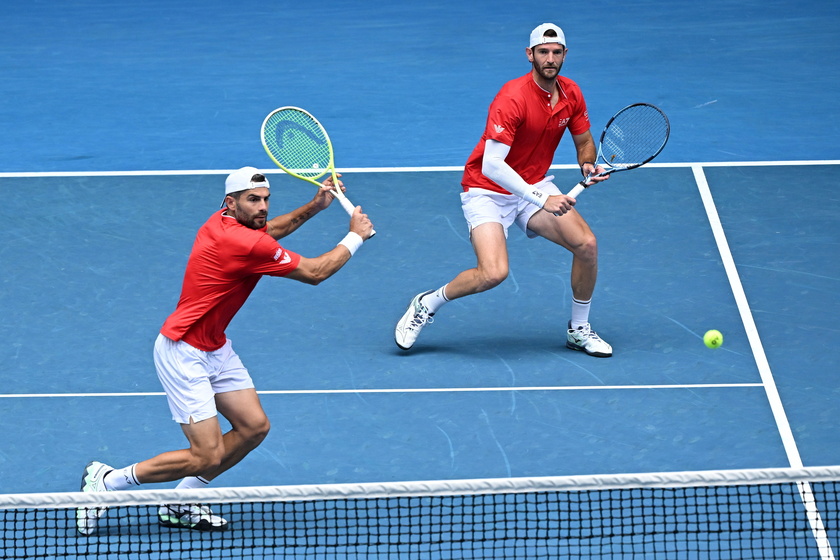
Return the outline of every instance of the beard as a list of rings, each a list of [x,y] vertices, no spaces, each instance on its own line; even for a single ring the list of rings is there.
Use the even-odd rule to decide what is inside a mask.
[[[559,74],[562,67],[562,63],[554,66],[538,65],[536,61],[532,64],[537,73],[543,78],[547,80],[551,80],[556,78]]]
[[[266,225],[267,221],[267,215],[256,214],[248,216],[236,215],[237,221],[242,225],[255,230],[260,229]]]
[[[261,215],[252,217],[249,221],[250,221],[250,227],[253,229],[259,229],[265,226],[267,221],[267,216]]]

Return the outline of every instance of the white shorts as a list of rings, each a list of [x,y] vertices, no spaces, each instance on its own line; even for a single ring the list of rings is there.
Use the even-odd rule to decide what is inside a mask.
[[[236,353],[233,351],[231,341],[227,340],[223,347],[213,352],[204,352],[182,341],[176,342],[159,333],[154,346],[154,361],[157,373],[165,391],[173,420],[181,424],[189,424],[191,420],[197,422],[216,416],[215,394],[254,388],[252,379]]]
[[[527,228],[528,221],[541,208],[515,195],[507,195],[480,188],[471,188],[460,194],[462,205],[462,209],[470,231],[476,227],[485,223],[499,223],[503,226],[506,239],[508,235],[508,228],[515,223],[531,239],[538,235]],[[539,190],[550,195],[561,194],[560,190],[552,183],[548,183]]]

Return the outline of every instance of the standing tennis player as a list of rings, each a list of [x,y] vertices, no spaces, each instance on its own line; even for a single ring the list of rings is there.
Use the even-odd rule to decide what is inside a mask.
[[[514,223],[530,237],[541,236],[572,252],[571,280],[572,296],[571,319],[567,325],[566,346],[600,358],[612,356],[612,348],[591,329],[589,322],[590,304],[596,282],[598,264],[596,237],[574,207],[575,199],[561,194],[547,173],[562,136],[568,128],[576,148],[578,162],[584,176],[604,170],[595,165],[596,151],[584,98],[578,84],[559,75],[567,53],[565,35],[557,25],[545,23],[532,30],[526,54],[532,66],[530,73],[505,84],[491,103],[484,133],[467,161],[463,175],[461,201],[477,260],[476,267],[463,271],[443,287],[416,295],[394,330],[397,346],[406,350],[412,347],[422,329],[445,302],[494,288],[508,276],[509,266],[506,242],[509,227]],[[552,310],[557,306],[554,301],[545,303]]]
[[[358,206],[350,219],[349,232],[333,249],[316,258],[306,258],[279,245],[276,240],[286,237],[332,202],[332,178],[328,179],[309,203],[289,213],[268,220],[270,186],[266,177],[253,167],[243,167],[226,178],[223,209],[214,213],[198,231],[187,265],[180,299],[174,312],[166,320],[154,345],[154,362],[174,420],[180,424],[190,447],[164,453],[117,470],[98,461],[85,466],[81,491],[92,492],[131,489],[141,484],[182,480],[176,488],[201,488],[236,464],[263,441],[269,430],[269,421],[262,408],[253,381],[225,335],[226,328],[263,275],[283,277],[315,285],[335,274],[372,233],[372,223]],[[160,506],[159,520],[164,526],[223,531],[228,522],[204,506]],[[77,527],[82,534],[92,534],[105,508],[78,508]],[[218,413],[230,422],[231,430],[222,434]]]

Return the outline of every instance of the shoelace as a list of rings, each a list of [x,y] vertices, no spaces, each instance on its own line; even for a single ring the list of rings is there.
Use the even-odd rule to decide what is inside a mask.
[[[576,330],[585,338],[596,340],[600,340],[600,338],[594,330],[587,326],[588,327],[580,327]]]
[[[207,506],[195,504],[190,504],[187,510],[182,510],[182,514],[187,512],[192,515],[205,516],[209,516],[213,515],[211,509]]]
[[[433,323],[434,320],[432,315],[428,313],[428,308],[418,302],[417,309],[416,309],[412,320],[410,324],[409,323],[409,328],[418,328],[422,326],[427,323]]]

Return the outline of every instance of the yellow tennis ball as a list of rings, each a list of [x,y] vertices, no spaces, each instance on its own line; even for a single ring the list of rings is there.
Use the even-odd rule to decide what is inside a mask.
[[[703,340],[705,344],[708,348],[717,348],[721,346],[723,342],[723,336],[721,332],[717,330],[710,330],[705,333]]]

